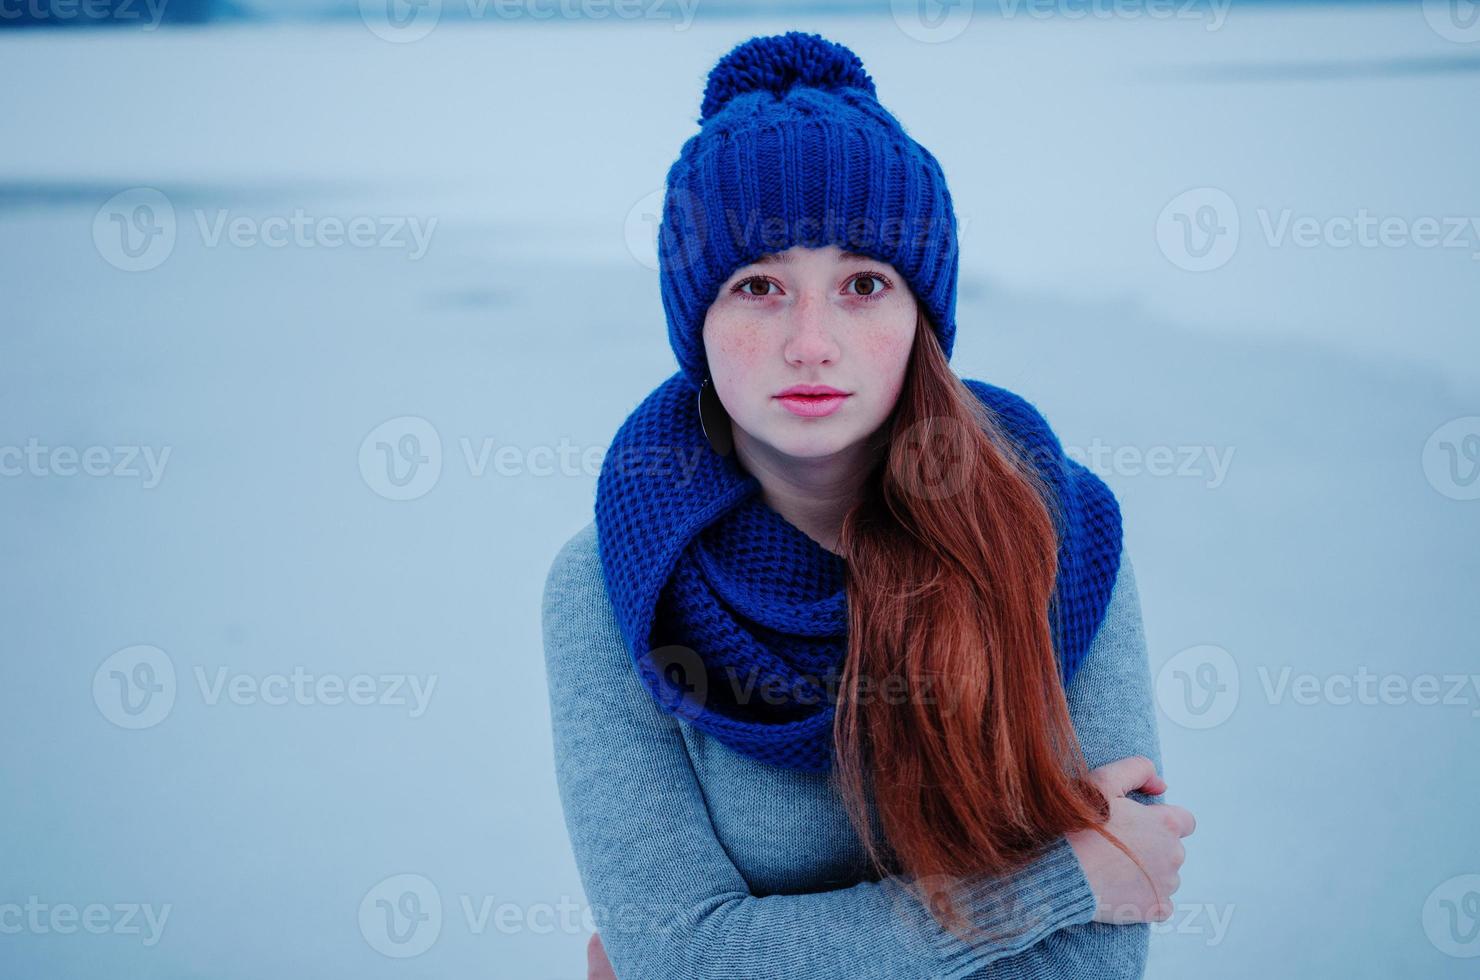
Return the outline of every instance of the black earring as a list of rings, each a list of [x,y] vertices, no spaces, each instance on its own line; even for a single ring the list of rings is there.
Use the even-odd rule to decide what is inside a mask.
[[[721,456],[729,456],[733,449],[733,434],[730,420],[710,380],[706,377],[701,385],[698,396],[698,409],[702,429],[714,452]]]

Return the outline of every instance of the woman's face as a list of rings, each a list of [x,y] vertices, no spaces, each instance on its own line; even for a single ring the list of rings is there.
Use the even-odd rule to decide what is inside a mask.
[[[737,444],[748,439],[784,456],[807,458],[830,456],[859,443],[879,428],[892,410],[901,389],[916,328],[917,303],[901,275],[888,263],[844,251],[836,245],[814,248],[797,245],[736,270],[721,286],[706,314],[702,337],[714,387],[732,420]],[[833,398],[782,397],[793,386],[828,386],[844,394]]]

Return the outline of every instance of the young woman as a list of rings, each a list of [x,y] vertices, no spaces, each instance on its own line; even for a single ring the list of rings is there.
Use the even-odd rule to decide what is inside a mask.
[[[1169,918],[1192,814],[1165,802],[1145,643],[1132,567],[1122,550],[1120,509],[1104,482],[1066,456],[1044,418],[1017,394],[951,373],[958,260],[955,217],[940,166],[877,101],[873,83],[852,51],[815,35],[794,32],[740,43],[709,74],[699,125],[669,172],[659,242],[661,295],[679,371],[651,392],[621,425],[598,478],[594,519],[559,550],[545,582],[543,622],[558,784],[577,864],[599,933],[589,943],[590,976],[668,980],[697,978],[1140,977],[1151,923]]]

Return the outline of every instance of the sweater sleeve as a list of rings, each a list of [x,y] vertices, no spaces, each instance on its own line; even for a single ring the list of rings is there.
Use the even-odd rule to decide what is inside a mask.
[[[560,549],[545,582],[542,616],[558,790],[579,873],[608,957],[622,980],[806,980],[810,978],[1139,977],[1144,963],[1147,926],[1094,924],[1095,899],[1074,852],[1064,838],[1009,876],[975,879],[964,909],[971,922],[1007,939],[966,942],[945,931],[895,877],[815,893],[754,896],[717,837],[683,741],[641,686],[617,627],[604,586],[591,524]],[[1070,704],[1092,766],[1128,754],[1146,754],[1158,763],[1143,640],[1130,568],[1124,561],[1104,624],[1070,687]]]

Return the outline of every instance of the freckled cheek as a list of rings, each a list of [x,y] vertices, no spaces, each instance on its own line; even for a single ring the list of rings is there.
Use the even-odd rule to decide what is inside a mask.
[[[869,401],[881,411],[894,404],[903,386],[904,374],[913,339],[913,331],[908,332],[881,325],[876,329],[871,329],[859,335],[855,352],[865,365],[862,370],[869,376]]]
[[[892,376],[900,370],[908,355],[914,334],[891,328],[880,326],[879,328],[866,330],[859,338],[859,345],[862,352],[878,373]]]
[[[710,338],[706,342],[706,349],[715,365],[715,370],[722,370],[731,377],[739,379],[749,375],[764,355],[764,342],[760,331],[737,324],[732,327],[727,325],[712,331]]]

